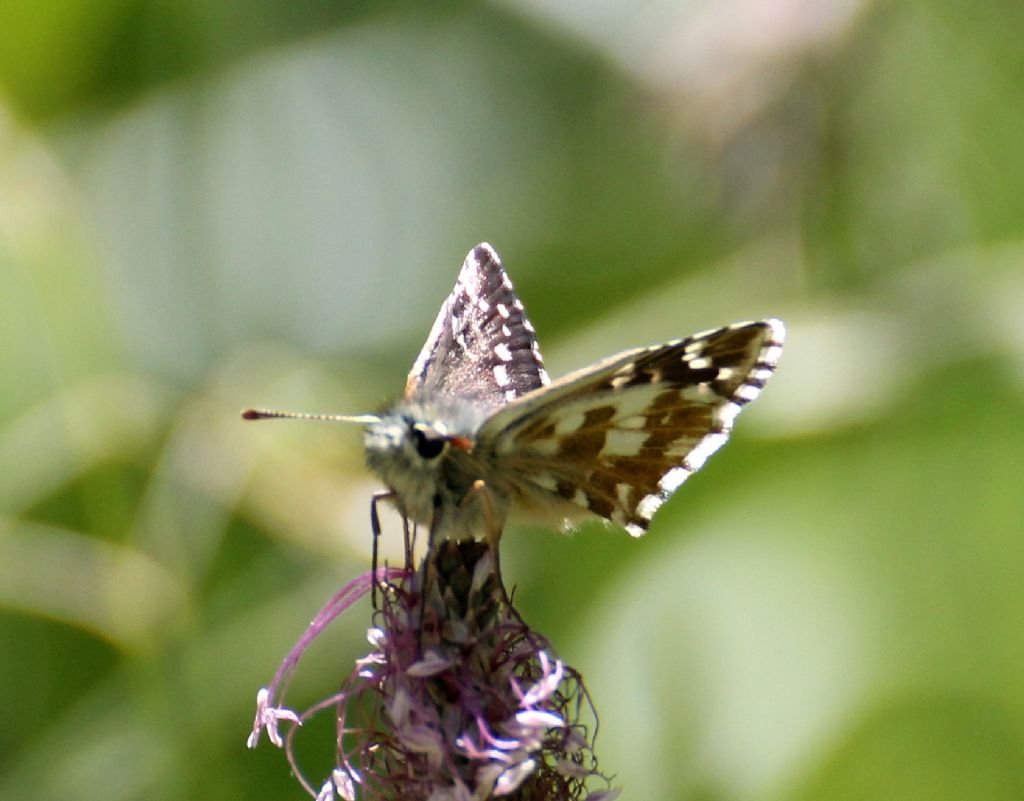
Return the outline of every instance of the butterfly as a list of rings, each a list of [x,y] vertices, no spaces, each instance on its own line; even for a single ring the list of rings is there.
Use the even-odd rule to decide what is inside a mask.
[[[646,532],[656,511],[727,439],[738,412],[758,395],[778,364],[785,335],[784,323],[776,319],[738,323],[657,345],[628,350],[552,382],[544,368],[534,329],[495,250],[484,242],[471,250],[410,372],[402,399],[380,414],[353,416],[300,414],[251,409],[242,413],[245,418],[290,417],[347,421],[363,424],[367,465],[389,489],[379,496],[392,502],[406,521],[429,526],[431,539],[498,539],[511,510],[520,509],[561,517],[570,524],[582,517],[600,517],[638,537]],[[372,515],[376,532],[380,530],[374,505]]]

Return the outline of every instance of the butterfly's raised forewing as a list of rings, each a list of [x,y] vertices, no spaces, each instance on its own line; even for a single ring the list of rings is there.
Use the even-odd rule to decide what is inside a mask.
[[[508,479],[513,492],[527,500],[541,493],[576,505],[625,527],[633,536],[644,534],[656,509],[726,441],[734,419],[743,406],[757,396],[777,364],[786,330],[779,320],[741,323],[653,347],[629,351],[568,376],[499,410],[482,426],[477,439],[479,448],[494,458],[494,475]]]
[[[549,383],[542,361],[533,328],[496,253],[490,245],[482,242],[468,254],[452,292],[442,306],[429,336],[408,377],[404,397],[434,398],[441,396],[466,398],[492,406],[502,405]]]

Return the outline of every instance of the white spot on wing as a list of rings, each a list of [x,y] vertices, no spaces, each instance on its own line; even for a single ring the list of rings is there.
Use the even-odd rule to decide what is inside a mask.
[[[494,351],[498,358],[505,362],[511,361],[513,357],[511,351],[505,343],[499,343],[494,347]]]
[[[785,341],[786,331],[784,323],[777,318],[770,318],[764,321],[769,327],[772,333],[771,339],[777,346],[781,352],[781,344]]]
[[[584,490],[578,487],[571,501],[575,504],[584,508],[589,508],[589,498]]]
[[[631,430],[609,429],[607,435],[601,455],[628,456],[633,456],[639,453],[648,436],[647,432]]]
[[[713,410],[713,420],[719,425],[717,426],[725,431],[731,430],[732,424],[742,408],[734,402],[729,402]]]
[[[668,471],[658,482],[658,487],[667,495],[676,491],[689,476],[692,472],[685,467],[677,466]]]
[[[482,264],[475,259],[474,253],[471,253],[467,259],[464,268],[460,273],[456,286],[461,289],[464,294],[471,298],[479,294],[478,290],[479,286],[478,275],[476,271]],[[470,270],[465,268],[470,266]],[[472,264],[469,263],[472,258]]]
[[[542,385],[546,385],[551,382],[547,373],[541,365],[543,360],[536,339],[532,339],[531,346],[532,354],[537,365],[539,377]]]
[[[773,344],[764,350],[761,356],[761,360],[774,367],[777,363],[781,355],[782,350],[782,346]]]
[[[691,472],[695,472],[701,468],[709,456],[719,449],[728,440],[728,435],[723,432],[715,432],[709,434],[702,439],[687,456],[685,460],[685,466]]]
[[[649,494],[642,499],[636,508],[637,515],[646,520],[650,520],[655,512],[665,500],[660,495],[654,494]]]
[[[565,414],[556,420],[555,433],[558,435],[564,435],[573,433],[579,430],[583,424],[585,419],[585,414],[581,411],[573,411]]]
[[[663,386],[648,385],[640,387],[636,387],[627,392],[619,394],[613,401],[616,409],[616,421],[636,418],[645,419],[644,415],[654,398],[663,393],[670,390]],[[617,421],[615,425],[621,425]],[[631,427],[627,425],[623,427]]]
[[[538,455],[545,456],[553,456],[558,450],[560,442],[556,439],[550,438],[548,439],[541,439],[531,442],[529,445],[530,450]],[[515,440],[509,439],[502,443],[501,452],[506,453],[516,450]]]
[[[682,391],[682,396],[684,400],[707,404],[711,403],[722,397],[707,383],[700,383],[685,387]]]
[[[509,383],[509,378],[507,368],[503,365],[496,365],[493,369],[495,380],[499,387],[506,387]]]
[[[510,312],[508,308],[505,304],[501,303],[496,303],[496,309],[499,315],[504,319],[508,319]]]
[[[557,482],[553,476],[549,473],[539,473],[532,478],[533,483],[543,488],[553,492],[557,491]]]
[[[742,384],[736,391],[734,396],[748,402],[754,400],[760,393],[760,389],[748,384]]]

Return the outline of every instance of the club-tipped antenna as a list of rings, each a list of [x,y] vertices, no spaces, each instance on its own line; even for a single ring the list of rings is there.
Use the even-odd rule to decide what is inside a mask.
[[[277,419],[287,419],[332,422],[351,423],[363,425],[369,425],[380,421],[379,416],[370,414],[355,415],[316,414],[250,408],[241,411],[241,417],[246,420]]]

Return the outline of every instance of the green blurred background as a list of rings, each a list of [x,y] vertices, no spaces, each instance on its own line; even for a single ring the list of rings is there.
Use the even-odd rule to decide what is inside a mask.
[[[643,541],[594,525],[569,538],[538,527],[509,532],[502,547],[521,610],[586,677],[602,718],[597,753],[628,799],[715,801],[1024,799],[1024,5],[992,0],[651,2],[552,0],[397,5],[362,2],[4,0],[0,7],[0,791],[2,801],[304,798],[276,749],[244,750],[256,692],[322,601],[368,564],[367,498],[376,485],[362,467],[360,432],[341,426],[242,424],[236,412],[249,404],[347,413],[370,410],[397,393],[468,248],[486,238],[501,252],[536,327],[553,376],[615,351],[772,313],[787,320],[790,340],[779,372],[726,448],[664,508]],[[364,602],[307,659],[289,697],[297,705],[329,692],[366,647]],[[322,777],[332,744],[329,724],[305,738],[313,777]],[[386,520],[392,559],[399,544],[394,517]]]

